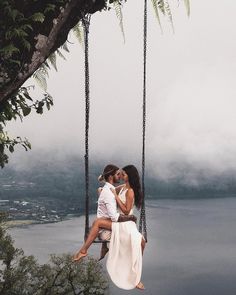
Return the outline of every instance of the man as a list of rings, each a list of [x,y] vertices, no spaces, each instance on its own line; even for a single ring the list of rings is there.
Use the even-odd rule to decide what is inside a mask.
[[[103,174],[99,178],[100,181],[105,180],[105,184],[100,193],[98,201],[97,218],[93,223],[92,227],[88,236],[85,242],[82,247],[73,257],[73,261],[78,261],[83,257],[87,256],[87,250],[98,235],[101,228],[104,228],[110,230],[111,228],[111,222],[121,222],[132,221],[136,222],[137,218],[133,215],[122,215],[117,212],[117,206],[114,194],[112,193],[111,189],[115,189],[114,184],[118,183],[120,179],[120,172],[118,167],[112,164],[108,164],[104,169]],[[108,250],[106,245],[102,247],[100,260],[104,257]]]

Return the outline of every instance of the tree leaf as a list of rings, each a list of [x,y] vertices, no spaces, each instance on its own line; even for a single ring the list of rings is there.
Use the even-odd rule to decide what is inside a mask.
[[[72,28],[74,34],[78,40],[84,51],[84,29],[81,21],[77,23],[73,28],[73,30]]]
[[[43,13],[39,12],[35,13],[29,18],[31,19],[35,22],[38,22],[43,23],[45,18],[45,15]]]
[[[26,116],[30,114],[31,110],[31,108],[29,107],[26,107],[22,108],[23,115]]]
[[[190,1],[188,0],[184,0],[184,3],[187,11],[187,15],[190,16]]]
[[[160,1],[158,0],[150,0],[152,1],[153,9],[154,9],[155,15],[157,19],[162,33],[163,33],[163,31],[160,19],[159,12],[158,13],[159,5]]]
[[[115,0],[113,3],[113,7],[114,5],[116,15],[119,21],[119,25],[121,30],[124,42],[125,42],[125,36],[123,24],[123,16],[120,2],[118,1],[120,0]]]
[[[12,145],[9,146],[9,150],[12,154],[14,151],[14,146]]]
[[[57,72],[57,66],[56,61],[57,61],[56,57],[56,53],[54,52],[48,57],[47,62],[48,60]]]
[[[0,48],[0,52],[1,52],[6,56],[11,57],[14,53],[18,53],[21,51],[16,47],[15,47],[13,43],[11,43],[9,44],[1,49]]]

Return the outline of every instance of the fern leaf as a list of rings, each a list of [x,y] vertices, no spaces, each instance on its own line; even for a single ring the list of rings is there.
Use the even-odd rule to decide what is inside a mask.
[[[50,69],[50,67],[48,63],[48,60],[47,60],[42,64],[46,66],[44,67],[48,67],[46,68]]]
[[[10,43],[10,44],[6,46],[1,49],[0,48],[0,52],[2,52],[5,56],[10,57],[15,53],[19,53],[21,51],[16,47],[15,47],[13,43]]]
[[[56,52],[62,59],[66,60],[65,56],[63,55],[59,49],[57,49]]]
[[[9,9],[7,15],[8,13],[9,18],[10,16],[15,23],[16,19],[17,18],[23,18],[24,16],[23,14],[16,9]]]
[[[84,49],[85,45],[84,47],[84,29],[82,23],[83,22],[78,22],[78,23],[75,27],[74,25],[73,32],[78,40],[83,49]]]
[[[113,6],[115,10],[116,15],[119,21],[119,25],[121,30],[124,41],[125,43],[125,36],[123,24],[123,16],[120,2],[118,1],[120,0],[116,0],[113,2]]]
[[[172,13],[170,7],[170,6],[167,0],[164,1],[165,8],[165,12],[168,18],[168,20],[169,20],[171,24],[172,30],[174,33],[174,29],[173,20]]]
[[[33,27],[31,25],[27,24],[24,24],[19,27],[23,30],[25,30],[29,29],[29,30],[33,31]]]
[[[165,5],[164,0],[157,0],[154,2],[157,2],[157,5],[160,11],[165,15]]]
[[[16,64],[17,64],[20,68],[21,64],[19,60],[9,59],[9,61]]]
[[[56,8],[56,5],[54,4],[49,4],[51,3],[47,4],[47,5],[44,11],[45,14],[50,12],[54,12]]]
[[[29,52],[31,48],[31,45],[29,41],[28,41],[24,38],[22,38],[21,41],[22,44]]]
[[[184,0],[185,8],[186,6],[187,15],[190,16],[190,1],[188,0]]]
[[[152,2],[153,7],[155,14],[155,15],[157,19],[162,33],[163,33],[163,31],[161,23],[159,14],[158,9],[159,5],[158,7],[158,2],[161,2],[157,0],[151,0]]]
[[[33,77],[41,88],[45,91],[47,90],[47,83],[46,79],[48,76],[48,71],[46,65],[42,64],[40,68],[39,68],[34,72]]]
[[[56,53],[54,52],[47,58],[49,59],[47,59],[56,71],[57,71],[56,58]]]
[[[61,47],[62,49],[68,52],[69,52],[68,44],[67,43],[69,42],[66,41]]]
[[[5,38],[8,40],[9,40],[13,38],[23,38],[28,36],[28,33],[23,30],[20,28],[15,28],[11,30],[6,32],[5,34]]]

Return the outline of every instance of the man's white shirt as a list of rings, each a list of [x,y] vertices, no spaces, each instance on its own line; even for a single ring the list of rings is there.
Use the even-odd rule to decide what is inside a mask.
[[[117,205],[115,197],[111,190],[111,188],[114,189],[116,188],[111,184],[108,182],[106,182],[102,190],[98,199],[97,216],[99,218],[110,218],[112,221],[117,222],[119,217],[119,213],[117,211]]]

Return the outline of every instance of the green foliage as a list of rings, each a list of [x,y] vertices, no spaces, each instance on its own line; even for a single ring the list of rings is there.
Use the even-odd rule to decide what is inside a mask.
[[[27,139],[23,139],[18,136],[17,138],[11,139],[8,134],[4,129],[8,121],[15,120],[18,118],[22,121],[24,117],[28,116],[34,109],[38,114],[42,114],[45,106],[49,111],[53,103],[52,97],[46,92],[41,100],[33,100],[29,92],[30,88],[23,87],[19,89],[18,93],[9,100],[5,101],[0,112],[0,166],[3,168],[6,163],[8,163],[8,158],[7,152],[13,153],[16,145],[21,145],[26,151],[31,149],[31,145]]]
[[[84,50],[84,28],[82,22],[83,21],[79,21],[73,28],[72,30],[74,34],[78,40],[80,44],[83,48]]]
[[[57,72],[57,55],[65,60],[66,59],[64,55],[62,53],[60,49],[57,49],[56,51],[52,53],[44,63],[33,73],[33,77],[41,88],[46,92],[47,90],[47,79],[49,76],[50,64]],[[63,50],[69,52],[69,50],[66,42],[61,48]]]
[[[171,25],[173,31],[174,33],[174,28],[173,21],[172,12],[170,8],[169,2],[166,0],[164,0],[164,7],[165,13]]]
[[[35,46],[37,37],[40,34],[47,37],[53,25],[53,21],[60,13],[62,8],[67,4],[68,0],[53,0],[43,1],[35,0],[31,1],[15,0],[2,0],[0,3],[0,60],[0,93],[4,93],[4,89],[12,85],[29,71],[32,58],[36,50]],[[49,94],[45,93],[44,98],[40,101],[33,102],[26,88],[22,87],[19,92],[13,95],[9,101],[1,104],[0,115],[0,166],[3,167],[8,161],[8,156],[6,152],[14,152],[15,145],[20,144],[27,150],[31,148],[27,139],[23,140],[19,137],[12,140],[4,130],[7,121],[18,118],[22,119],[30,114],[33,108],[38,114],[42,114],[45,106],[49,110],[52,105],[52,100]],[[55,49],[44,63],[43,62],[46,57],[42,58],[42,65],[37,69],[33,75],[37,82],[46,92],[47,88],[47,78],[49,74],[49,70],[51,66],[57,71],[57,55],[65,59],[61,50],[69,51],[66,42],[61,48]],[[125,38],[123,23],[122,4],[127,0],[113,0],[99,1],[95,2],[91,0],[88,6],[91,6],[90,13],[103,9],[107,10],[114,8],[116,13],[124,40]],[[159,12],[166,16],[170,22],[174,31],[172,14],[168,0],[151,0],[160,26],[161,24]],[[72,29],[82,44],[84,37],[83,29],[80,22]],[[189,0],[183,0],[188,14],[190,13],[190,5]],[[93,9],[97,4],[97,8]]]
[[[108,287],[108,282],[103,272],[101,265],[95,260],[91,258],[86,259],[79,263],[72,263],[70,254],[59,255],[61,256],[52,255],[49,263],[41,265],[38,263],[34,256],[25,256],[22,249],[15,248],[12,239],[6,230],[5,226],[6,215],[1,213],[0,220],[0,260],[1,264],[0,277],[0,295],[59,295],[66,294],[70,295],[83,294],[105,294]]]
[[[11,154],[12,152],[13,154],[15,145],[20,145],[24,147],[26,151],[30,149],[31,149],[31,145],[29,141],[25,138],[24,140],[20,137],[19,136],[16,138],[12,139],[8,136],[7,132],[1,131],[0,132],[0,165],[2,169],[8,161],[8,155],[6,154],[6,150],[8,150]]]
[[[163,32],[162,25],[161,26],[161,21],[159,12],[165,16],[166,16],[169,21],[170,21],[172,28],[173,32],[174,30],[173,23],[172,14],[168,0],[151,0],[156,17],[160,26],[162,32]]]
[[[0,69],[0,90],[3,89],[15,79],[18,74],[26,72],[31,61],[32,55],[35,50],[35,37],[40,33],[47,35],[46,30],[50,30],[50,26],[53,27],[52,19],[60,13],[60,7],[62,7],[66,4],[67,0],[35,1],[4,0],[0,2],[0,58],[1,62]]]
[[[186,6],[187,15],[190,16],[190,0],[184,0],[185,8]]]
[[[2,55],[6,58],[8,58],[13,57],[11,56],[15,54],[13,53],[18,53],[21,51],[16,47],[15,47],[13,43],[10,43],[8,44],[4,47],[0,49],[0,55],[2,52]]]
[[[173,31],[174,33],[174,28],[172,12],[170,7],[169,0],[151,0],[154,11],[160,27],[161,28],[161,32],[163,32],[163,30],[160,17],[160,13],[167,18],[167,19],[170,23]],[[187,11],[187,14],[189,17],[190,13],[190,1],[188,0],[183,0]],[[181,0],[177,0],[179,1]]]
[[[121,7],[121,2],[119,0],[115,0],[113,3],[113,6],[115,10],[116,15],[119,21],[119,25],[121,30],[124,42],[125,42],[125,36],[123,24],[123,15]]]
[[[41,88],[45,91],[47,90],[47,80],[46,80],[49,75],[48,73],[48,69],[46,68],[49,68],[48,63],[45,63],[43,64],[34,72],[33,77]]]
[[[164,14],[165,12],[163,8],[164,8],[163,3],[163,1],[157,0],[151,0],[152,2],[153,8],[157,19],[160,27],[161,28],[161,32],[163,32],[162,26],[161,23],[159,14],[159,10]]]
[[[43,23],[45,18],[45,15],[43,13],[39,12],[35,13],[29,18],[34,22],[38,22]]]
[[[85,259],[78,263],[71,263],[71,256],[65,254],[60,256],[51,255],[50,266],[49,263],[46,267],[47,276],[45,276],[46,280],[42,283],[42,287],[38,295],[45,294],[56,294],[60,295],[65,294],[104,294],[108,287],[108,279],[104,276],[102,267],[95,259],[91,258]]]

